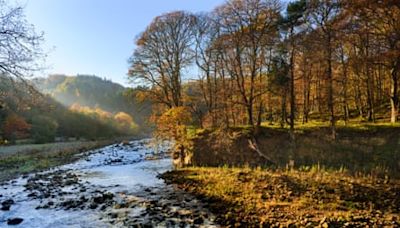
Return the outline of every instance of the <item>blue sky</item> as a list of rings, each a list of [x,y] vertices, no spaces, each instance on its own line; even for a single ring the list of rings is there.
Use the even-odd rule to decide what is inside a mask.
[[[128,86],[126,73],[128,69],[127,61],[134,49],[134,40],[137,35],[144,30],[154,17],[166,12],[177,10],[185,10],[196,12],[209,11],[224,2],[224,0],[26,0],[20,4],[25,5],[25,12],[29,23],[33,24],[38,32],[43,31],[45,35],[44,49],[48,51],[47,64],[48,68],[43,74],[57,73],[70,75],[85,74],[97,75]]]

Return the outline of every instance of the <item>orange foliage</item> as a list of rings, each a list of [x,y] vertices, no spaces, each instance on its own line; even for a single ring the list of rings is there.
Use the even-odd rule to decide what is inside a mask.
[[[31,127],[22,117],[15,115],[11,115],[6,118],[6,119],[3,125],[3,134],[6,139],[18,139],[27,137],[29,135],[29,131]]]

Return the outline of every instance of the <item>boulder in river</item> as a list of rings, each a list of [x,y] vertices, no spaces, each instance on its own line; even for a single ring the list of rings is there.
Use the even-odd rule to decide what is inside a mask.
[[[96,196],[93,198],[93,202],[97,204],[101,204],[112,200],[114,196],[115,195],[109,192],[106,193],[104,193],[100,195]]]
[[[2,208],[1,206],[1,210],[5,211],[9,211],[11,206],[12,205],[14,204],[14,200],[10,199],[6,200],[1,203]]]
[[[11,218],[7,220],[7,224],[10,225],[17,225],[23,222],[23,219],[21,218]]]

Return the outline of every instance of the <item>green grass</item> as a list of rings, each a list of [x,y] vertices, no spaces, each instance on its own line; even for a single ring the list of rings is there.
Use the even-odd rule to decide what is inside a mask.
[[[104,146],[113,143],[110,141],[101,141],[97,142],[81,142],[78,144],[62,144],[62,146],[57,146],[57,144],[35,146],[33,149],[28,146],[14,149],[0,155],[0,182],[14,178],[20,175],[27,174],[33,172],[45,170],[54,167],[72,162],[80,157],[74,156],[79,153]],[[37,149],[37,146],[44,149]]]
[[[370,130],[382,128],[400,128],[400,123],[394,123],[394,124],[387,122],[375,122],[377,123],[355,120],[351,120],[346,123],[343,121],[337,121],[335,126],[339,129],[351,129]],[[295,129],[298,130],[313,130],[330,127],[330,122],[326,121],[322,121],[312,120],[306,123],[296,122],[295,125]],[[269,122],[264,122],[260,125],[263,127],[275,129],[282,129],[279,123],[275,123],[271,125]],[[285,125],[283,129],[289,129],[289,125]]]

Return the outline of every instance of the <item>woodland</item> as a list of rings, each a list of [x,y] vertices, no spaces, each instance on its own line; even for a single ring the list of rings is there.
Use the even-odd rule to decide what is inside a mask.
[[[400,27],[400,6],[396,0],[377,1],[373,0],[325,1],[309,0],[291,1],[285,9],[283,2],[276,0],[231,0],[221,5],[212,11],[198,14],[180,11],[168,13],[156,17],[138,37],[136,41],[137,46],[130,60],[131,66],[129,74],[132,79],[147,86],[148,90],[144,91],[157,105],[153,113],[156,120],[171,109],[178,109],[174,113],[190,116],[190,123],[184,124],[204,128],[211,128],[245,126],[257,127],[276,124],[291,129],[314,121],[329,123],[331,136],[335,138],[337,124],[345,125],[351,121],[397,123],[399,113]],[[199,74],[193,76],[193,72],[193,66]]]

